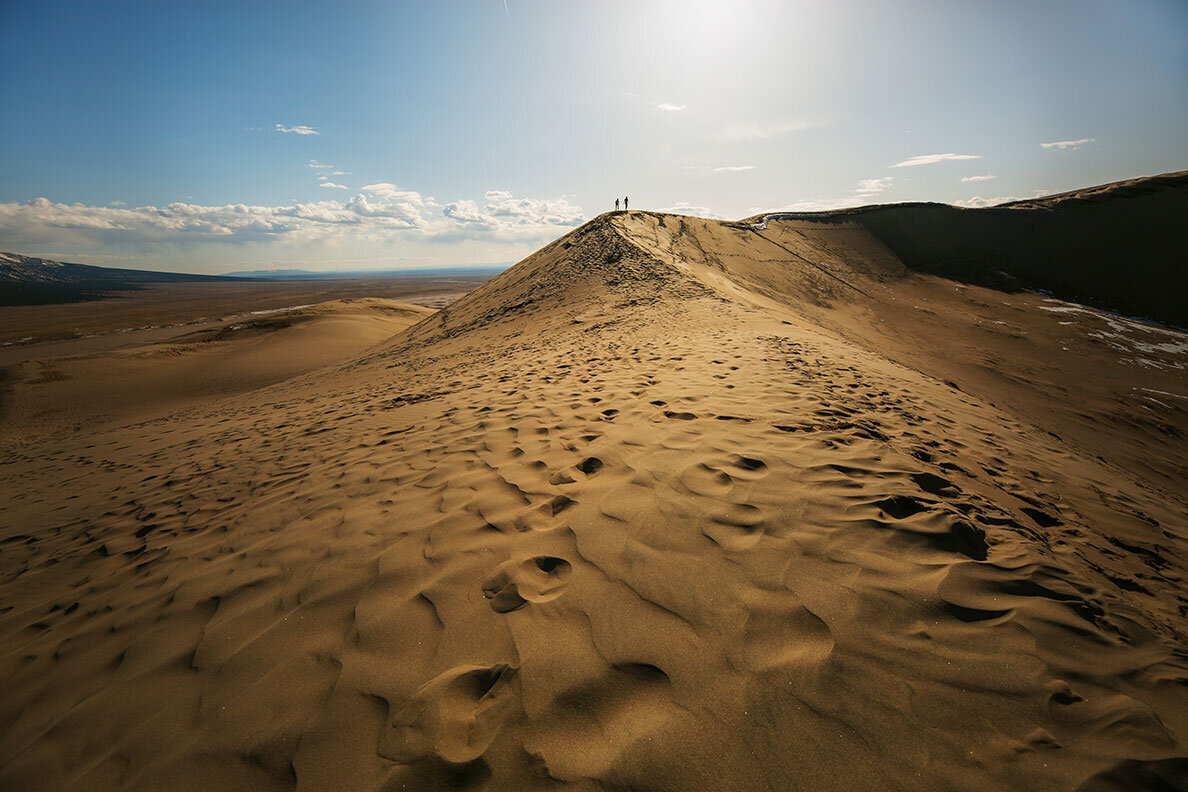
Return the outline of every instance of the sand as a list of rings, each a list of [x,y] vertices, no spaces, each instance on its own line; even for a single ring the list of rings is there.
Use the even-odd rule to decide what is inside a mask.
[[[352,298],[296,307],[246,312],[221,321],[127,333],[101,334],[67,341],[15,346],[0,351],[0,362],[13,357],[25,358],[4,368],[0,386],[0,439],[26,444],[43,436],[88,430],[99,424],[137,423],[166,416],[201,403],[214,403],[228,396],[256,390],[355,356],[433,313],[430,308],[377,298]]]
[[[636,212],[599,217],[408,329],[320,368],[133,421],[131,415],[2,440],[0,543],[0,786],[13,789],[242,790],[1102,790],[1183,788],[1188,770],[1188,694],[1185,449],[1188,336],[1033,294],[1010,294],[913,273],[860,224],[775,221],[762,233],[711,221]]]
[[[416,275],[328,278],[305,280],[267,280],[230,282],[146,284],[136,290],[113,292],[105,299],[47,305],[0,306],[0,361],[4,361],[9,347],[30,338],[38,343],[62,339],[73,341],[81,337],[112,334],[166,327],[167,337],[195,327],[212,324],[235,315],[343,299],[378,297],[436,308],[453,301],[490,278],[490,272],[468,274]]]

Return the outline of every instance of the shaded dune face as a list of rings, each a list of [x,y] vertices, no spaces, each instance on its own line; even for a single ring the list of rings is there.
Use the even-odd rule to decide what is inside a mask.
[[[1147,351],[1163,368],[1125,364],[1110,346],[1073,340],[1079,363],[1061,363],[1065,390],[1040,399],[1049,347],[1072,333],[1041,295],[1011,295],[913,274],[859,225],[773,222],[762,235],[727,224],[640,212],[594,220],[357,359],[189,412],[6,449],[0,602],[0,786],[13,789],[966,790],[1111,790],[1184,786],[1188,733],[1188,656],[1185,652],[1185,486],[1168,472],[1183,464],[1184,403],[1163,395],[1149,422],[1117,420],[1114,384],[1184,395],[1179,351]],[[973,324],[973,300],[990,328],[1025,326],[1027,339],[995,335],[996,372],[961,357],[958,316]],[[1077,438],[1090,418],[1119,440],[1103,447]],[[903,339],[934,329],[925,364]],[[1136,410],[1146,390],[1124,391]]]

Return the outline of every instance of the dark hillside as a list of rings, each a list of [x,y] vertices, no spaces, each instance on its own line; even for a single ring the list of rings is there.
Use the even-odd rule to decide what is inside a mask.
[[[154,283],[200,282],[234,282],[248,280],[244,278],[110,268],[60,262],[13,253],[0,253],[0,306],[53,304],[86,301],[112,296],[112,292],[135,290]]]
[[[982,209],[965,209],[939,204],[885,205],[845,216],[861,224],[912,269],[993,288],[1046,290],[1061,298],[1181,326],[1188,324],[1188,252],[1181,237],[1184,220],[1188,215],[1188,171]]]

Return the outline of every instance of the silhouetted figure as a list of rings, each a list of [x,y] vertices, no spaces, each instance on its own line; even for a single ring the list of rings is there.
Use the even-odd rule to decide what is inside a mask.
[[[615,203],[615,212],[619,211],[620,206],[620,202],[618,198],[616,196]]]
[[[628,211],[628,197],[624,196],[623,203],[624,211]]]

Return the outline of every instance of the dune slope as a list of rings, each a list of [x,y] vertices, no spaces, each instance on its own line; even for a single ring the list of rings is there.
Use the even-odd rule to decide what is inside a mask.
[[[54,344],[56,353],[69,349],[73,354],[39,355],[41,347],[16,348],[13,353],[39,356],[0,369],[0,439],[25,444],[48,434],[82,430],[98,423],[127,423],[160,417],[197,404],[257,389],[353,357],[431,314],[431,309],[384,299],[356,297],[285,309],[259,311],[189,332],[174,327],[171,339],[155,343],[126,343],[112,348],[83,339]],[[94,340],[117,343],[124,334],[115,334]]]
[[[763,232],[692,218],[636,213],[599,217],[354,361],[159,419],[11,447],[0,471],[7,497],[0,527],[0,785],[16,789],[967,790],[1111,790],[1183,786],[1188,763],[1184,483],[1183,335],[1127,337],[1154,367],[1090,338],[1104,318],[1089,309],[911,274],[880,239],[859,225],[774,222]],[[1110,387],[1127,389],[1135,421],[1116,418]],[[1082,421],[1109,427],[1118,444],[1066,430]],[[1066,335],[1079,358],[1039,368]],[[987,335],[986,359],[966,350],[963,333]],[[1044,393],[1046,378],[1060,375],[1065,393]]]
[[[911,268],[973,283],[1011,289],[1043,289],[1103,308],[1188,327],[1188,269],[1179,230],[1188,207],[1188,171],[1127,181],[988,208],[966,209],[940,204],[901,204],[851,210],[839,215],[865,228]]]

